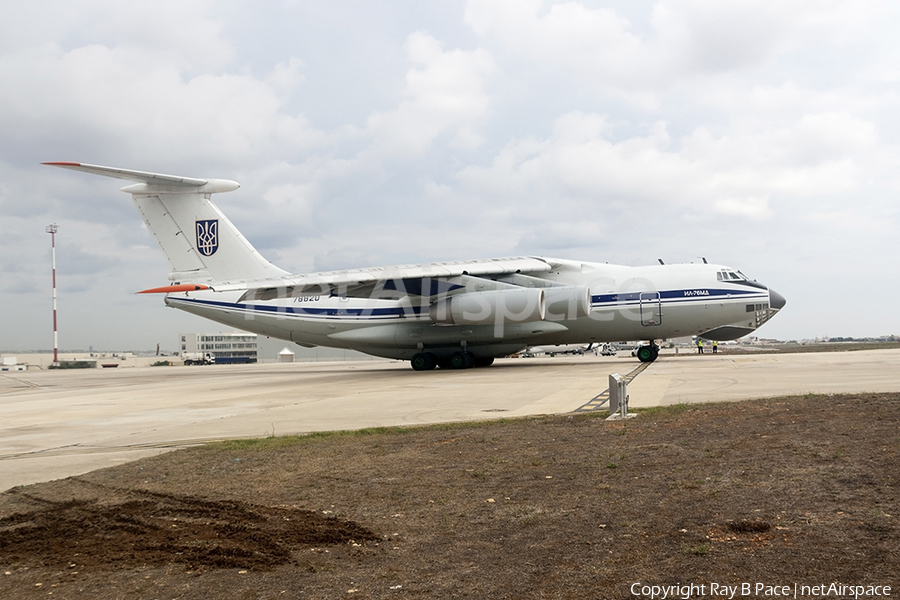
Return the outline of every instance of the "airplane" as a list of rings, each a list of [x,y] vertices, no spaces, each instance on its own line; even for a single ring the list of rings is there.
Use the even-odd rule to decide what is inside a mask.
[[[662,264],[636,267],[534,256],[414,264],[297,274],[288,273],[265,259],[210,199],[212,194],[234,191],[241,186],[232,180],[184,177],[73,162],[47,162],[46,165],[135,182],[125,187],[170,265],[169,284],[138,293],[163,293],[165,304],[225,325],[309,347],[322,346],[356,350],[370,355],[409,361],[416,371],[490,366],[495,359],[538,345],[603,343],[626,339],[648,340],[635,354],[642,363],[656,360],[660,349],[655,340],[687,336],[722,341],[737,339],[756,330],[785,306],[785,297],[731,267],[706,263]]]

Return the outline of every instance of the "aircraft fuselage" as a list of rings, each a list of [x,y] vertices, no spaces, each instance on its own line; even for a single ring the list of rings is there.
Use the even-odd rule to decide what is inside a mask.
[[[490,323],[438,324],[429,317],[429,299],[360,298],[322,294],[302,294],[268,300],[240,301],[241,292],[198,291],[187,294],[169,294],[165,304],[233,327],[310,346],[324,346],[353,349],[377,356],[407,360],[420,351],[430,351],[439,356],[468,347],[473,353],[497,356],[515,352],[527,346],[618,341],[639,339],[650,340],[707,334],[708,339],[734,339],[753,331],[781,307],[771,301],[768,287],[745,279],[724,281],[716,275],[736,271],[719,265],[697,264],[636,267],[546,259],[552,262],[554,270],[541,276],[549,285],[583,286],[590,290],[590,308],[586,315],[579,315],[563,302],[556,313],[549,309],[543,319],[522,321],[494,318]]]

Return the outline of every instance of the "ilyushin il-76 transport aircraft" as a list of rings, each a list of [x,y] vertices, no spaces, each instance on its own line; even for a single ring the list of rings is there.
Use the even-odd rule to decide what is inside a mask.
[[[145,291],[165,294],[165,304],[235,328],[308,346],[323,346],[357,350],[371,355],[411,361],[413,369],[482,367],[529,346],[633,340],[648,340],[636,353],[641,362],[655,361],[659,348],[654,340],[697,335],[710,340],[732,340],[753,332],[786,305],[783,296],[730,267],[705,263],[633,267],[531,256],[430,263],[291,275],[266,260],[211,201],[211,194],[238,190],[239,184],[230,180],[183,177],[70,162],[52,162],[44,164],[137,182],[122,188],[132,199],[171,266],[170,285]]]

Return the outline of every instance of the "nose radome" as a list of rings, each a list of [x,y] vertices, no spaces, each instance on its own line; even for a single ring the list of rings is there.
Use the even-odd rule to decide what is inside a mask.
[[[770,302],[770,308],[778,310],[782,309],[786,303],[786,299],[781,295],[775,291],[769,288]]]

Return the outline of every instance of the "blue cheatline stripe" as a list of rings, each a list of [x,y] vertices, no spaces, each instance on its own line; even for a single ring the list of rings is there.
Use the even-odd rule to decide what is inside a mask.
[[[384,320],[420,317],[428,311],[429,307],[415,306],[406,307],[356,308],[330,308],[281,306],[256,303],[236,303],[190,298],[168,298],[173,302],[206,306],[211,308],[233,310],[252,313],[277,314],[320,320]],[[742,300],[768,299],[768,292],[763,293],[757,290],[736,290],[695,288],[686,290],[676,290],[659,292],[659,300],[655,297],[642,299],[645,304],[658,302],[669,305],[704,302],[710,300],[719,300],[729,297]],[[621,308],[636,307],[642,304],[641,295],[649,292],[631,292],[625,293],[596,295],[591,298],[591,308]]]
[[[665,304],[675,304],[706,301],[712,299],[719,300],[729,297],[742,300],[761,298],[768,298],[768,292],[763,293],[759,290],[733,290],[725,289],[694,288],[688,289],[665,291],[659,292],[659,298],[654,297],[646,297],[647,294],[653,294],[657,292],[633,292],[595,295],[591,296],[592,306],[614,307],[638,305],[642,303],[651,303],[659,301]],[[645,296],[642,301],[641,295]]]
[[[244,312],[287,315],[314,319],[371,320],[384,320],[400,318],[419,317],[427,308],[413,306],[405,309],[401,307],[369,308],[330,308],[296,307],[248,303],[244,304],[188,298],[169,298],[173,302],[204,306],[217,309],[236,310]]]

